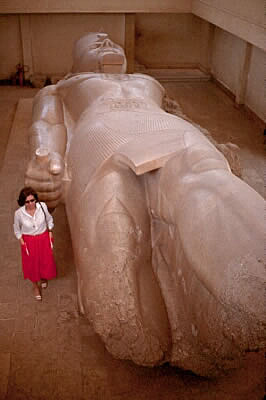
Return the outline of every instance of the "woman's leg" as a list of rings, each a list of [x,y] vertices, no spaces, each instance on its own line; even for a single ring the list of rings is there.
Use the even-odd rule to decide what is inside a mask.
[[[41,287],[42,289],[46,289],[48,285],[48,281],[49,280],[45,279],[42,278],[40,282],[41,283]]]
[[[31,282],[33,283],[33,287],[34,295],[36,299],[36,300],[40,300],[42,299],[41,296],[40,288],[39,287],[38,282]]]

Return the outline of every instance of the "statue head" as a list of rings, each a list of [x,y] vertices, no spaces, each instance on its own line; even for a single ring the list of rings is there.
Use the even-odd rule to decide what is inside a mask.
[[[82,37],[75,43],[73,51],[73,64],[72,73],[83,72],[117,73],[125,73],[127,64],[126,61],[126,57],[122,47],[112,42],[107,33],[95,32],[91,32]]]

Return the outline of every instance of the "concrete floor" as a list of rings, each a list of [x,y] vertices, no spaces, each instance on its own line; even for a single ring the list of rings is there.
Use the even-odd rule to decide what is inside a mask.
[[[264,379],[264,353],[248,354],[237,369],[215,380],[207,380],[167,365],[156,368],[146,368],[137,366],[130,362],[112,359],[88,323],[78,312],[76,290],[76,278],[70,237],[63,205],[54,212],[55,226],[55,253],[58,269],[58,278],[50,283],[48,288],[43,292],[43,300],[40,304],[33,299],[30,282],[23,280],[21,272],[19,246],[13,234],[12,227],[17,195],[23,184],[25,168],[28,156],[27,130],[31,111],[31,100],[25,100],[20,104],[13,122],[18,99],[33,97],[38,89],[10,87],[0,87],[0,241],[1,245],[0,264],[0,400],[7,400],[156,400],[259,400],[263,399]],[[244,179],[263,195],[263,131],[240,110],[234,108],[232,101],[219,89],[209,82],[205,83],[165,84],[170,95],[176,98],[186,115],[209,130],[218,142],[232,141],[240,145]]]

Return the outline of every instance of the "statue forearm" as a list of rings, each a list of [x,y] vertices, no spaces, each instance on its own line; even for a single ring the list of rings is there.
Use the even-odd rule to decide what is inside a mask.
[[[66,128],[64,122],[63,106],[62,101],[56,90],[56,86],[54,85],[45,88],[39,92],[35,99],[33,107],[33,113],[32,124],[30,128],[30,144],[31,156],[34,156],[36,149],[40,147],[45,147],[51,152],[59,153],[63,157],[64,157],[67,141],[67,137]]]
[[[27,168],[25,176],[25,181],[26,185],[31,186],[37,191],[40,199],[46,202],[49,208],[53,208],[57,206],[62,197],[62,180],[64,172],[64,157],[66,148],[67,140],[66,128],[64,124],[63,106],[61,99],[56,90],[56,86],[48,86],[39,92],[34,101],[32,124],[30,128],[30,161]]]
[[[64,124],[51,124],[43,120],[38,121],[33,123],[30,129],[30,148],[31,158],[35,155],[36,150],[40,147],[47,148],[49,152],[55,152],[59,154],[63,159],[65,154],[67,139],[66,128]]]

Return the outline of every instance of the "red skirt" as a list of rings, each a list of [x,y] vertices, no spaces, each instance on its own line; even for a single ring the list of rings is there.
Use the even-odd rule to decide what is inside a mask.
[[[40,281],[41,279],[45,279],[49,280],[56,277],[56,267],[53,255],[53,249],[52,251],[48,230],[43,233],[35,236],[31,235],[22,235],[24,241],[26,245],[21,246],[22,264],[24,279],[28,279],[34,282]]]

